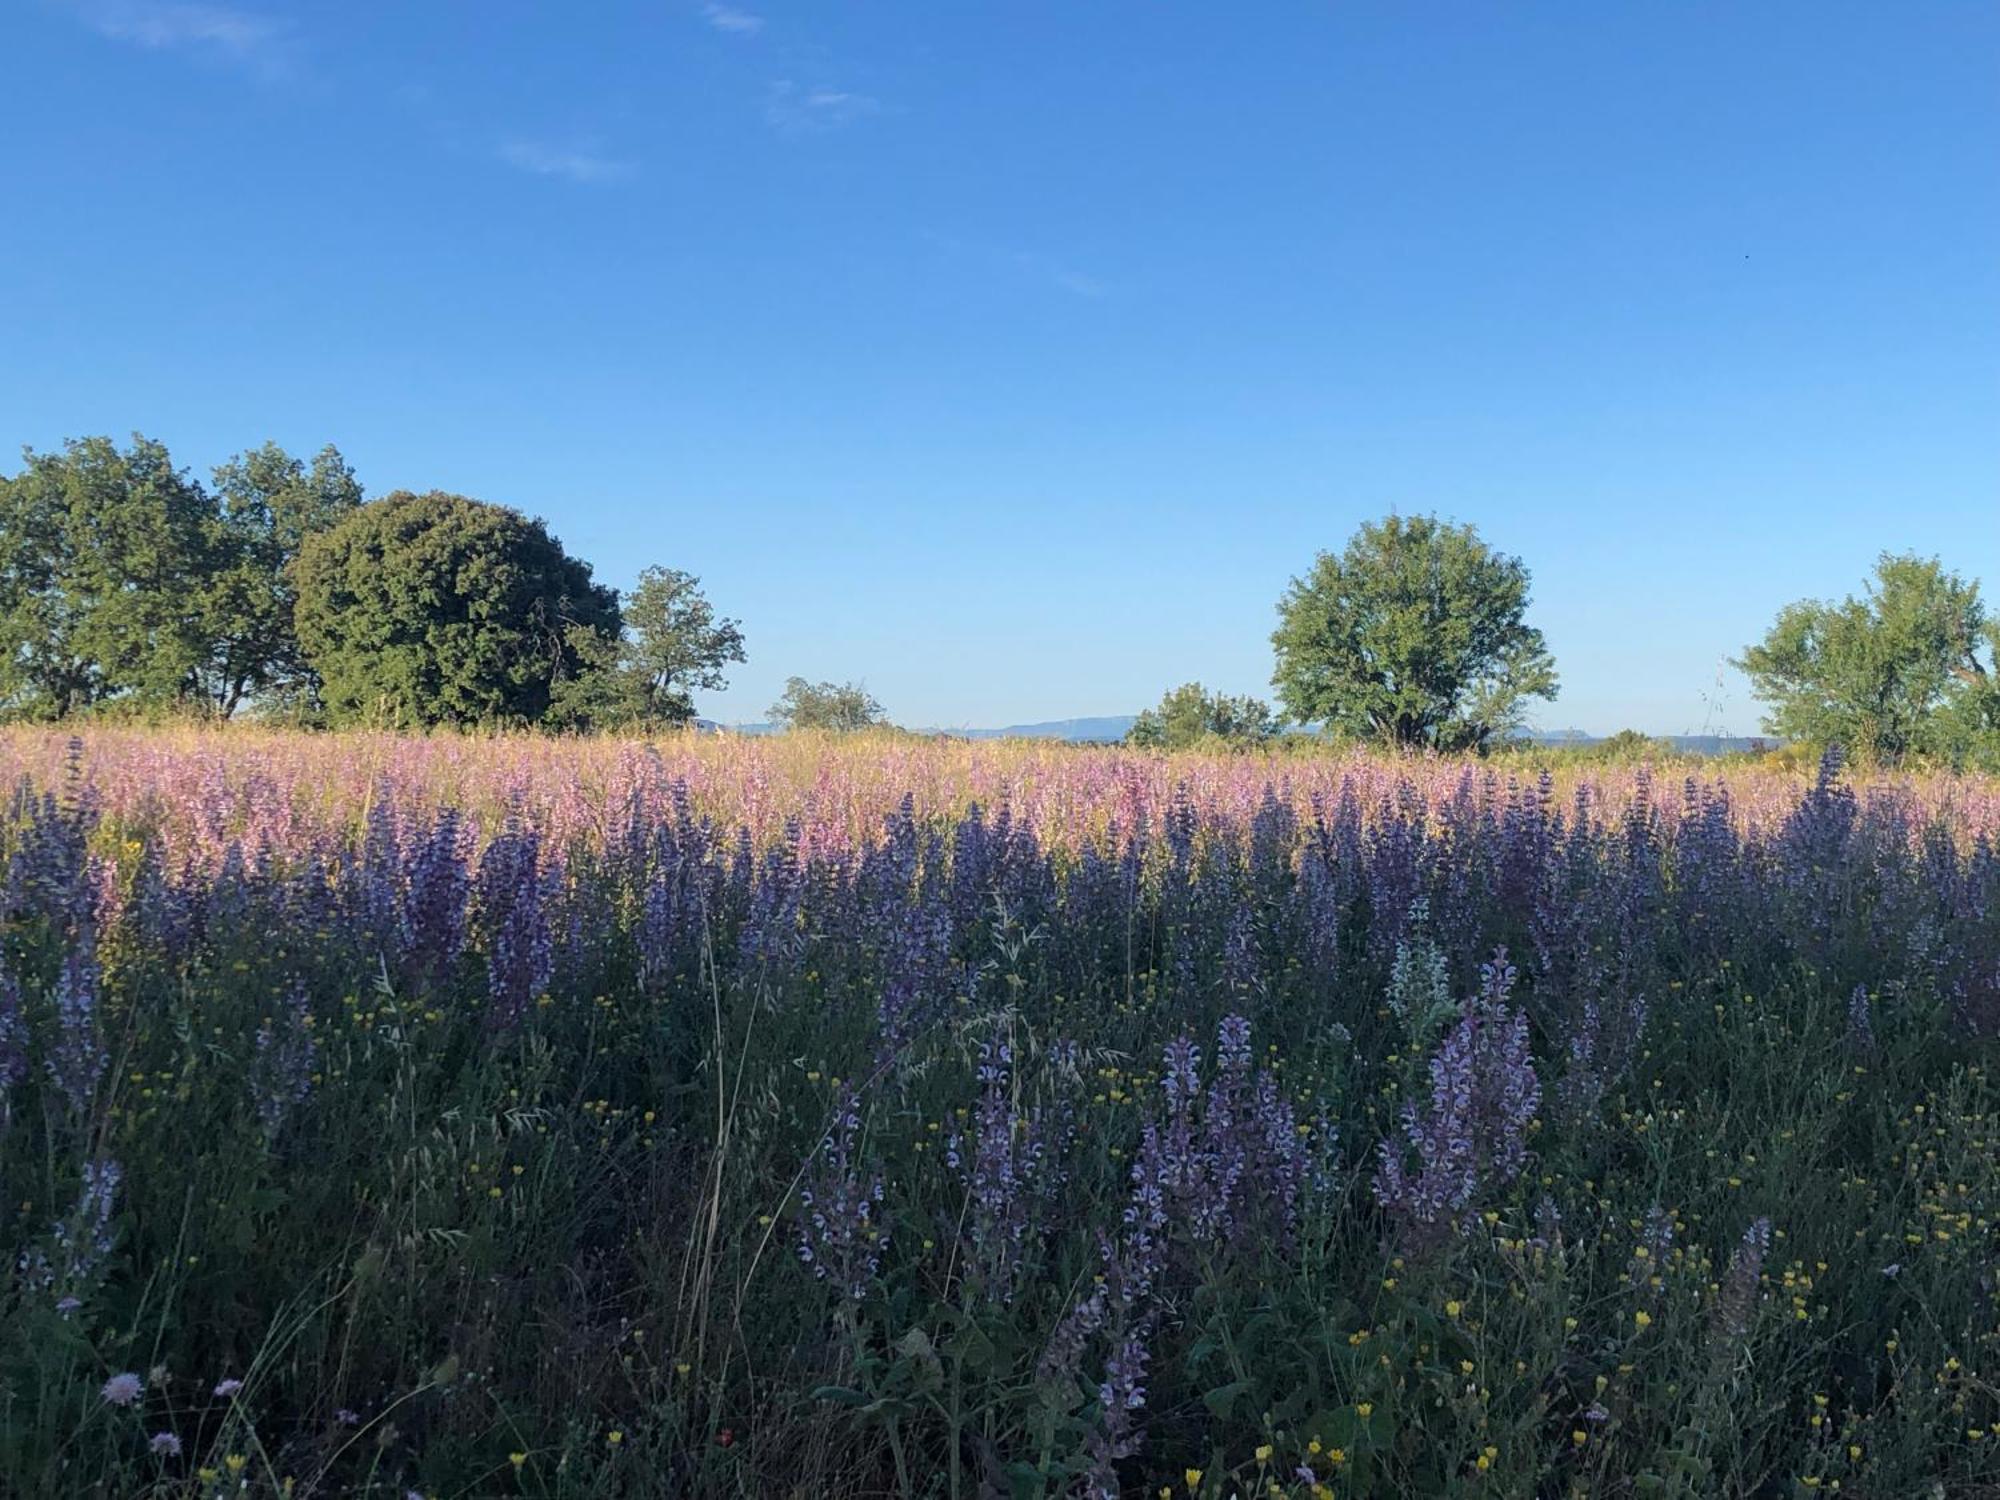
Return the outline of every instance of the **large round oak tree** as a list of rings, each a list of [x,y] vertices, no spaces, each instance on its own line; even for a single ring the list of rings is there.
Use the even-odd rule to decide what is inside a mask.
[[[1479,750],[1521,724],[1526,700],[1557,695],[1556,669],[1540,631],[1524,623],[1530,576],[1520,559],[1494,552],[1470,525],[1452,525],[1431,516],[1394,516],[1362,526],[1341,554],[1321,553],[1307,576],[1293,580],[1279,605],[1274,686],[1290,718],[1409,749]]]
[[[405,725],[526,723],[542,719],[557,688],[620,631],[616,592],[593,582],[589,565],[567,555],[542,522],[505,507],[450,494],[396,492],[360,507],[335,527],[306,541],[295,564],[298,641],[318,676],[330,720]]]

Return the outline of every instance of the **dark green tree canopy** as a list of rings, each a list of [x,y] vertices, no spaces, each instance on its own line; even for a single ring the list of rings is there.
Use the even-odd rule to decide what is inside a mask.
[[[52,717],[109,704],[197,707],[227,715],[251,696],[297,685],[303,674],[293,630],[287,566],[302,538],[359,501],[359,490],[337,452],[327,448],[308,469],[270,444],[221,467],[214,492],[174,465],[164,445],[137,435],[124,450],[106,437],[71,441],[58,453],[27,453],[24,472],[0,482],[0,713]]]
[[[1786,606],[1762,641],[1747,648],[1736,663],[1750,678],[1757,696],[1771,707],[1765,726],[1775,735],[1817,746],[1835,742],[1864,757],[1891,762],[1916,753],[1958,759],[1987,757],[2000,733],[2000,622],[1987,619],[1977,585],[1944,570],[1938,559],[1884,553],[1863,596],[1833,602],[1806,600]]]
[[[1127,743],[1140,748],[1176,749],[1219,743],[1235,747],[1249,747],[1267,742],[1276,736],[1279,726],[1268,703],[1248,695],[1236,697],[1208,690],[1199,683],[1188,683],[1165,693],[1159,705],[1140,714],[1127,735]]]
[[[849,732],[883,724],[885,719],[883,708],[859,683],[811,683],[802,677],[794,676],[787,680],[783,696],[768,710],[771,721],[787,729]]]
[[[583,647],[615,640],[621,627],[615,592],[593,582],[589,565],[568,556],[542,523],[508,508],[450,494],[398,492],[357,508],[336,526],[305,541],[295,566],[298,641],[320,678],[327,711],[335,722],[371,721],[402,725],[526,723],[540,721],[564,682],[588,666]]]
[[[1321,553],[1309,575],[1293,580],[1279,605],[1274,686],[1290,719],[1397,745],[1445,750],[1484,749],[1492,739],[1521,725],[1527,699],[1556,697],[1558,677],[1540,631],[1524,623],[1531,579],[1521,560],[1494,552],[1472,527],[1447,524],[1432,516],[1392,517],[1362,526],[1341,554]]]

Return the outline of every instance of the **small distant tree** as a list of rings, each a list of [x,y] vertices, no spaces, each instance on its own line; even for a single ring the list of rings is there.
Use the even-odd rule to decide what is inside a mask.
[[[770,720],[789,730],[818,730],[848,732],[880,725],[886,721],[882,707],[859,683],[810,683],[801,677],[793,676],[787,680],[783,695],[769,710]]]
[[[404,725],[531,723],[541,721],[567,681],[599,662],[621,627],[615,591],[592,582],[590,566],[569,556],[542,523],[511,509],[451,494],[398,492],[359,507],[336,526],[305,541],[295,566],[299,640],[309,663],[319,675],[328,716],[335,722],[376,721]]]
[[[725,665],[746,660],[739,622],[717,616],[692,573],[657,566],[646,568],[622,606],[624,632],[618,639],[603,642],[585,630],[575,640],[580,670],[558,688],[551,717],[580,726],[683,725],[694,719],[693,691],[726,688]]]
[[[1144,748],[1173,749],[1218,742],[1241,748],[1266,743],[1277,735],[1279,724],[1268,704],[1251,696],[1238,697],[1211,692],[1196,681],[1168,691],[1156,707],[1140,713],[1126,737],[1127,744]]]
[[[1341,554],[1320,553],[1310,574],[1292,581],[1279,606],[1274,684],[1289,718],[1408,748],[1479,750],[1521,726],[1529,699],[1553,699],[1559,690],[1555,668],[1540,631],[1525,623],[1530,577],[1521,560],[1494,552],[1470,525],[1450,525],[1432,516],[1392,517],[1362,526]]]
[[[1786,606],[1761,642],[1747,648],[1737,662],[1770,710],[1764,725],[1773,734],[1810,745],[1840,744],[1860,756],[1890,763],[1918,753],[1954,759],[1987,758],[2000,738],[2000,694],[1995,674],[2000,665],[2000,623],[1987,619],[1977,585],[1945,570],[1937,559],[1883,553],[1862,596],[1834,602],[1805,600]]]

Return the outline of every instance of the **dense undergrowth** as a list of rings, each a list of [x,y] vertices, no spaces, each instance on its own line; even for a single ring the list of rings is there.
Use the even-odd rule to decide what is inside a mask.
[[[1355,760],[1333,766],[868,746],[787,764],[776,750],[435,745],[106,735],[71,749],[17,736],[0,758],[25,780],[0,822],[0,1248],[0,1492],[12,1495],[1308,1495],[1969,1496],[2000,1491],[2000,1162],[1993,1040],[2000,1027],[2000,863],[1990,782],[1850,783],[1839,770],[1752,785],[1608,771],[1601,780]]]

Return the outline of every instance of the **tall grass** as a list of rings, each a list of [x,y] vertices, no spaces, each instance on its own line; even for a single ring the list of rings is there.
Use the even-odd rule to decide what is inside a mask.
[[[21,787],[0,821],[0,1240],[0,1493],[12,1495],[1758,1495],[1975,1495],[2000,1485],[1994,1041],[2000,1022],[2000,786],[1973,779],[1688,766],[1499,771],[1439,761],[1151,756],[1018,745],[694,738],[642,744],[110,730],[0,736],[0,776]]]

